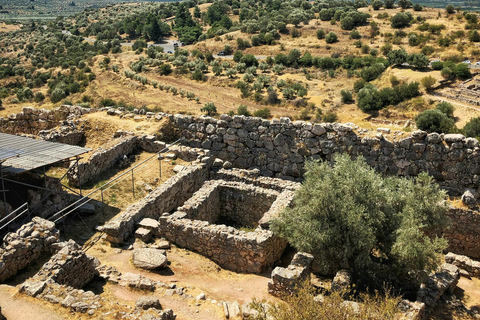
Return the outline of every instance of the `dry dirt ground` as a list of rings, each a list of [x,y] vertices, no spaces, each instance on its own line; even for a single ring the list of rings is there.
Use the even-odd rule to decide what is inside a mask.
[[[186,293],[194,297],[203,292],[207,296],[207,301],[198,303],[194,301],[185,299],[175,294],[169,297],[157,292],[155,294],[161,301],[163,308],[172,308],[177,314],[179,319],[224,319],[223,310],[217,303],[221,301],[237,301],[241,304],[250,300],[254,297],[275,300],[267,292],[268,272],[261,275],[240,274],[222,269],[216,264],[200,255],[190,251],[174,247],[166,252],[170,263],[168,269],[155,272],[151,272],[135,268],[131,262],[132,250],[117,251],[107,243],[100,241],[88,251],[88,254],[95,256],[103,263],[115,267],[122,273],[130,272],[142,275],[156,281],[161,281],[167,284],[175,283],[179,287],[186,288]],[[133,304],[138,297],[145,294],[145,292],[136,292],[117,286],[108,286],[105,292],[109,297],[128,304]],[[140,243],[136,242],[133,247],[139,247]]]

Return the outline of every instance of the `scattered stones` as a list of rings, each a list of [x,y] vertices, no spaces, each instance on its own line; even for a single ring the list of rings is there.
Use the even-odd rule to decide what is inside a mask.
[[[166,266],[168,261],[166,256],[165,256],[163,251],[157,249],[147,248],[141,248],[139,249],[135,249],[133,253],[133,262],[134,266],[140,268],[150,270],[161,268]]]
[[[199,295],[195,297],[195,300],[199,301],[200,300],[205,300],[206,298],[205,294],[204,293],[200,293]]]

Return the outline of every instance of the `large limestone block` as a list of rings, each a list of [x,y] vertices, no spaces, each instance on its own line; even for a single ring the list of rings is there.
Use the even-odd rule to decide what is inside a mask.
[[[133,253],[133,263],[136,267],[144,269],[151,270],[164,267],[166,266],[168,261],[166,256],[164,255],[164,251],[156,249],[148,248],[142,248],[140,249],[135,249]]]

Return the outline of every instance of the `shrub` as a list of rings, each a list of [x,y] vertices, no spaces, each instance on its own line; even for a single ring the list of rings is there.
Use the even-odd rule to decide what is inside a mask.
[[[447,133],[451,131],[454,125],[454,121],[448,117],[442,112],[439,110],[427,110],[420,113],[415,117],[415,121],[418,128],[425,131],[430,132]]]
[[[260,109],[255,111],[254,114],[255,117],[260,117],[266,119],[271,118],[271,110],[268,108],[263,108],[265,109]]]
[[[455,12],[454,7],[452,4],[448,4],[446,7],[446,12],[449,14],[453,14]]]
[[[325,37],[325,31],[322,29],[318,29],[316,33],[317,39],[324,39]]]
[[[421,11],[423,10],[423,6],[418,3],[415,3],[413,7],[414,11]]]
[[[159,73],[162,75],[168,75],[172,72],[172,68],[170,64],[162,64],[159,68]]]
[[[373,0],[371,3],[372,7],[374,10],[378,10],[384,5],[382,1],[380,0]]]
[[[417,281],[409,282],[414,274],[423,274],[424,270],[433,270],[440,264],[440,254],[447,244],[444,238],[437,238],[435,232],[446,225],[446,216],[447,206],[443,201],[446,197],[446,192],[440,189],[426,172],[419,173],[416,180],[397,177],[384,178],[366,163],[360,155],[353,161],[348,154],[336,154],[333,166],[327,162],[310,161],[306,163],[305,179],[300,189],[296,192],[293,206],[284,210],[271,224],[272,231],[286,239],[296,249],[314,254],[317,266],[326,271],[335,271],[346,266],[352,273],[358,283],[375,288],[394,283],[410,289],[418,287]]]
[[[440,111],[450,118],[453,118],[453,116],[455,108],[451,103],[447,102],[443,101],[445,102],[441,102],[436,105],[436,109]]]
[[[217,109],[213,102],[209,102],[211,103],[206,103],[204,107],[202,108],[201,109],[202,112],[207,112],[205,113],[209,116],[212,116],[216,114],[217,114]]]
[[[246,105],[242,104],[237,108],[237,113],[238,115],[251,116],[251,114],[248,110],[248,107]]]
[[[326,36],[325,40],[327,44],[328,42],[329,44],[334,43],[338,41],[338,39],[337,35],[333,32],[329,32]]]
[[[431,65],[433,70],[442,70],[444,66],[444,63],[440,61],[435,61],[434,63],[433,61]]]
[[[99,104],[99,107],[111,107],[116,105],[116,104],[113,100],[109,98],[104,98],[106,99],[102,99]]]
[[[350,38],[353,39],[361,39],[361,37],[360,33],[356,30],[352,30],[350,33]]]
[[[411,14],[407,13],[397,13],[396,15],[391,18],[391,24],[392,28],[396,28],[396,29],[400,28],[404,28],[409,26],[410,25],[410,21],[412,18]]]
[[[456,77],[463,79],[466,79],[471,77],[472,76],[468,65],[464,63],[460,63],[456,65],[454,71],[453,71]]]
[[[438,81],[432,76],[426,76],[421,79],[421,83],[427,91],[430,91],[436,83]]]
[[[341,93],[342,101],[343,103],[348,104],[352,103],[353,101],[353,97],[351,91],[350,91],[346,89],[342,89],[340,93]]]
[[[477,118],[473,118],[465,125],[464,130],[466,136],[469,137],[480,137],[480,117],[475,117]]]
[[[34,101],[37,103],[41,102],[45,99],[45,95],[41,92],[37,92],[34,96]]]
[[[337,122],[338,118],[337,114],[331,112],[327,112],[323,117],[323,121],[329,123]]]
[[[60,101],[66,97],[66,94],[64,90],[57,88],[52,91],[50,99],[52,103],[56,103]]]

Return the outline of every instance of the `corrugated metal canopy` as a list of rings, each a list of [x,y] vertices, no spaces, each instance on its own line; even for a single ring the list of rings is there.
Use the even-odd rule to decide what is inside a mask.
[[[2,133],[0,133],[0,160],[5,160],[2,164],[2,169],[7,172],[14,173],[19,173],[55,163],[64,160],[83,154],[91,150],[91,149],[75,146],[59,143],[49,142],[41,140]]]

